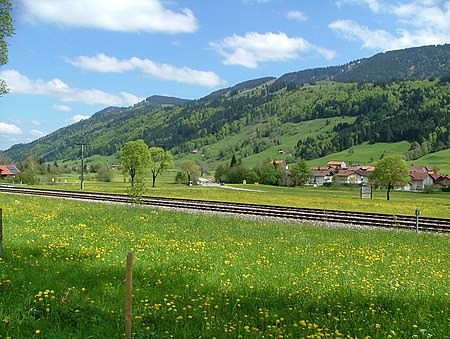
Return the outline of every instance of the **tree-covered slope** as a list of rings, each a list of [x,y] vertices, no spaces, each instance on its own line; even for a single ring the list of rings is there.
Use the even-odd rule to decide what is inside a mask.
[[[108,108],[95,114],[90,118],[61,129],[29,144],[14,146],[5,153],[16,161],[35,155],[47,161],[75,158],[79,157],[79,143],[88,143],[85,156],[97,154],[110,155],[117,153],[127,141],[142,139],[150,146],[159,146],[172,151],[177,158],[193,152],[201,155],[203,161],[210,163],[231,158],[233,154],[241,158],[251,157],[272,147],[283,146],[294,157],[312,159],[336,152],[364,143],[408,141],[412,145],[407,155],[411,160],[450,146],[449,131],[450,85],[447,76],[449,57],[442,59],[442,53],[448,53],[448,45],[434,47],[437,56],[425,66],[417,66],[440,76],[434,80],[428,75],[424,80],[368,83],[362,81],[337,83],[295,84],[282,81],[274,82],[274,78],[263,78],[245,82],[195,101],[154,96],[129,108]],[[431,47],[405,50],[403,59],[422,61],[422,56],[433,51]],[[313,127],[318,120],[321,126],[317,131]],[[379,59],[389,53],[372,57]]]
[[[380,53],[368,58],[353,61],[345,65],[322,68],[310,69],[286,74],[279,78],[276,82],[291,83],[308,83],[327,80],[339,82],[388,82],[410,80],[420,80],[432,78],[450,76],[450,44],[443,45],[418,47]]]
[[[199,149],[207,162],[230,158],[233,153],[243,158],[262,152],[267,148],[279,145],[289,134],[292,147],[291,154],[304,159],[312,159],[343,150],[355,145],[365,143],[407,141],[424,150],[425,154],[450,147],[449,127],[450,123],[450,83],[438,79],[434,80],[412,81],[384,85],[364,84],[341,84],[307,85],[297,89],[289,90],[285,87],[275,92],[260,89],[241,95],[221,97],[205,103],[194,103],[183,106],[163,107],[150,109],[143,104],[109,113],[107,120],[104,114],[96,114],[91,118],[57,131],[28,145],[15,146],[5,153],[19,161],[32,153],[48,160],[74,158],[79,156],[79,148],[75,145],[80,142],[89,143],[86,155],[100,154],[107,155],[114,154],[129,140],[143,139],[148,145],[160,146],[172,151],[176,155],[186,154]],[[327,126],[318,133],[302,129],[305,124],[319,119]]]

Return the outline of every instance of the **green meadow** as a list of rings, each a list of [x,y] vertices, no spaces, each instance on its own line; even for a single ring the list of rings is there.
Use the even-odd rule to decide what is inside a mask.
[[[1,194],[1,207],[3,211],[3,257],[0,263],[0,338],[91,338],[124,337],[125,287],[125,261],[128,250],[134,253],[133,280],[133,338],[434,338],[447,338],[450,332],[450,260],[449,235],[377,230],[337,229],[290,223],[263,222],[159,210],[134,206],[114,205],[5,194]]]
[[[373,190],[373,199],[360,199],[359,187],[350,186],[326,187],[280,187],[250,184],[244,185],[228,185],[224,187],[212,186],[190,186],[174,184],[175,173],[166,173],[158,177],[155,188],[151,187],[150,181],[146,183],[145,195],[159,197],[181,198],[274,205],[327,209],[380,213],[385,213],[395,215],[414,215],[416,209],[421,209],[423,217],[433,217],[450,218],[450,205],[449,194],[445,192],[424,193],[395,191],[391,193],[391,200],[386,202],[386,190]],[[84,187],[85,191],[118,193],[127,194],[130,184],[117,172],[114,181],[107,183],[99,182],[88,176]],[[60,176],[57,180],[58,185],[45,185],[39,187],[80,191],[80,181],[77,175]]]

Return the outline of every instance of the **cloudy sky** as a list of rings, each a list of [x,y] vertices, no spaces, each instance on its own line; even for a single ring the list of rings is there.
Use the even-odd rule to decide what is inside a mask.
[[[450,43],[450,0],[221,0],[76,0],[13,0],[14,6],[13,16],[16,33],[9,41],[9,62],[0,68],[0,78],[7,82],[11,93],[0,97],[0,150],[4,150],[17,143],[26,143],[85,118],[108,106],[129,106],[152,95],[166,95],[196,100],[217,89],[234,85],[240,82],[266,76],[279,77],[285,73],[311,68],[337,65],[385,51],[416,46]]]

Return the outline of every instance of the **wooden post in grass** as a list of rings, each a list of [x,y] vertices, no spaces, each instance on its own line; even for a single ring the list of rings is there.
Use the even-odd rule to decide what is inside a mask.
[[[125,329],[126,339],[131,339],[132,327],[131,325],[132,321],[132,260],[133,254],[132,252],[128,252],[126,263],[126,278],[125,313]]]
[[[3,236],[2,219],[2,209],[0,209],[0,258],[3,258]]]

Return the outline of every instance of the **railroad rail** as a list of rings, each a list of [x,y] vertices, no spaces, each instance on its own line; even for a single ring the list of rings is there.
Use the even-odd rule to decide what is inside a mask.
[[[416,216],[370,213],[308,208],[301,208],[255,204],[235,203],[199,200],[150,197],[145,196],[140,201],[141,205],[176,208],[187,210],[196,210],[244,215],[279,218],[291,220],[345,224],[374,227],[404,229],[416,230]],[[25,188],[21,187],[0,186],[0,192],[47,196],[61,198],[90,200],[121,203],[131,203],[130,198],[126,195],[102,193]],[[450,232],[450,219],[440,218],[420,217],[417,230],[421,231],[434,232]]]

